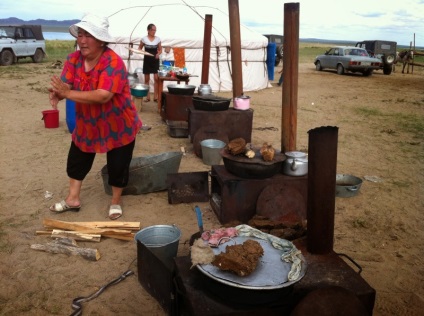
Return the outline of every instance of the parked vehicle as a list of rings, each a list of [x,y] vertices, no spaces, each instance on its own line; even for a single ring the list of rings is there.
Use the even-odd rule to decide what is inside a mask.
[[[272,34],[264,34],[264,36],[268,38],[268,42],[271,43],[276,43],[275,62],[275,66],[278,66],[279,64],[283,59],[284,49],[283,51],[284,41],[284,36],[280,35]]]
[[[366,50],[361,48],[348,46],[337,46],[329,49],[325,54],[316,56],[314,63],[318,72],[324,69],[333,69],[337,71],[337,74],[342,75],[346,72],[350,72],[354,73],[358,72],[363,74],[365,76],[371,76],[374,70],[380,69],[381,61],[379,58],[374,57],[370,57]]]
[[[42,61],[46,55],[45,42],[42,32],[41,25],[26,25],[4,26],[0,25],[0,65],[6,66],[15,63],[20,59],[30,57],[32,58],[33,62],[38,63]]]
[[[367,40],[360,42],[356,43],[355,47],[360,47],[366,49],[370,56],[380,58],[382,62],[380,68],[383,69],[383,73],[387,75],[391,74],[394,62],[395,62],[396,56],[397,43],[392,41],[372,40]]]

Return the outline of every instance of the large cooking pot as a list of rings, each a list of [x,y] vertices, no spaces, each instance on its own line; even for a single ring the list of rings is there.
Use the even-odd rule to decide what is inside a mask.
[[[235,175],[243,178],[258,179],[262,179],[271,177],[281,172],[282,164],[286,158],[284,154],[276,152],[272,161],[264,161],[261,154],[259,149],[253,149],[255,153],[255,158],[247,158],[244,154],[238,155],[233,155],[229,153],[227,147],[221,149],[220,153],[223,158],[224,165],[227,170]]]
[[[167,86],[169,93],[176,95],[186,95],[190,96],[193,95],[196,88],[197,87],[193,85],[179,84],[172,84]]]
[[[283,168],[282,173],[291,176],[302,176],[307,174],[308,172],[308,161],[307,154],[304,153],[299,151],[290,151],[292,152],[287,152],[285,153],[286,159],[283,163]]]
[[[225,98],[217,96],[209,95],[205,95],[203,96],[193,96],[192,99],[193,105],[196,110],[211,111],[219,111],[228,110],[231,100],[230,98]]]
[[[352,197],[357,195],[361,186],[363,181],[359,178],[355,176],[347,174],[337,174],[336,177],[336,197]]]

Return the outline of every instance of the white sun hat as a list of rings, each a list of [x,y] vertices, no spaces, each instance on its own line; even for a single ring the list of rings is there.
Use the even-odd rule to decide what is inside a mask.
[[[76,38],[78,37],[78,29],[80,28],[91,34],[94,37],[99,40],[108,43],[116,41],[109,33],[108,29],[109,25],[108,17],[102,17],[89,13],[84,15],[80,22],[70,26],[69,29],[70,34]]]

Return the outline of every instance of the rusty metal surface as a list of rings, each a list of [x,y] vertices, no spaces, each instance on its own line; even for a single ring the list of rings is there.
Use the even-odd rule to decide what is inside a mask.
[[[307,197],[304,192],[286,182],[287,183],[270,184],[263,189],[258,198],[256,208],[256,214],[270,219],[274,221],[294,224],[306,221],[306,201]]]
[[[188,112],[189,130],[189,136],[195,148],[200,145],[194,141],[195,136],[199,129],[207,129],[206,130],[213,128],[215,133],[219,131],[222,135],[226,135],[230,141],[231,140],[239,137],[244,138],[247,143],[251,142],[253,119],[253,110],[250,109],[245,111],[236,110],[230,107],[227,111],[206,111],[196,110],[193,108],[189,108]]]
[[[178,95],[172,94],[168,92],[162,92],[162,101],[161,105],[160,114],[163,120],[178,121],[188,121],[188,109],[193,108],[192,96],[182,95]]]
[[[307,197],[307,176],[297,177],[292,177],[281,174],[277,174],[272,177],[264,179],[249,179],[238,177],[227,171],[223,165],[212,166],[211,175],[211,198],[210,203],[212,208],[217,216],[218,220],[223,224],[233,221],[238,221],[246,224],[256,213],[258,197],[264,188],[268,186],[279,185],[287,185],[298,191],[302,197],[302,202],[306,209]],[[279,209],[275,209],[275,212],[279,213]]]
[[[208,172],[191,172],[189,173],[175,173],[167,175],[168,199],[169,204],[185,203],[198,202],[205,202],[209,201],[209,193]]]
[[[309,131],[308,158],[308,202],[307,211],[308,251],[317,254],[324,254],[333,251],[334,235],[335,201],[337,157],[338,127],[332,127],[328,126],[314,129]]]

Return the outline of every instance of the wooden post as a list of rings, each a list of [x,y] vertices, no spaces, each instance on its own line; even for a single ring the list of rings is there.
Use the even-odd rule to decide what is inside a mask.
[[[230,36],[230,41],[232,73],[233,95],[234,98],[243,94],[243,82],[242,71],[241,48],[240,23],[239,10],[238,0],[228,0],[229,8],[229,14]]]
[[[297,116],[298,86],[299,43],[299,3],[284,3],[284,44],[283,67],[283,72],[284,76],[282,96],[282,111],[281,134],[281,150],[284,152],[296,150]]]
[[[204,39],[203,46],[202,72],[201,77],[201,84],[208,84],[209,73],[210,55],[211,45],[212,23],[212,15],[211,15],[206,14],[205,17]]]

